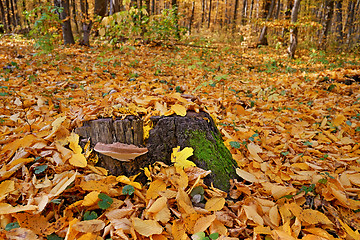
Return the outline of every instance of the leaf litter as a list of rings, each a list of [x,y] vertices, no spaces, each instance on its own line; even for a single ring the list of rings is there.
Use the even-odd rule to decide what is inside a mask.
[[[181,47],[168,48],[144,46],[133,47],[125,45],[118,49],[70,47],[58,49],[57,53],[34,56],[34,50],[23,41],[15,42],[2,37],[0,51],[0,97],[1,101],[0,124],[0,180],[0,239],[154,239],[196,239],[200,236],[217,236],[224,239],[360,239],[360,142],[360,98],[359,83],[345,84],[350,76],[360,75],[359,59],[342,58],[329,61],[332,65],[318,62],[305,51],[297,61],[284,60],[284,53],[278,50],[263,54],[264,49],[253,49],[220,47],[215,50]],[[96,166],[90,150],[80,148],[77,135],[71,131],[84,121],[104,117],[122,117],[130,114],[141,116],[145,123],[145,136],[151,127],[150,116],[177,114],[183,116],[188,111],[208,111],[215,120],[231,153],[238,164],[237,173],[242,181],[234,179],[228,194],[205,184],[202,179],[211,172],[196,167],[187,157],[193,153],[191,148],[175,148],[172,157],[173,167],[160,162],[143,169],[149,181],[144,185],[135,181],[136,176],[108,176],[106,170]],[[7,65],[18,66],[9,71]]]

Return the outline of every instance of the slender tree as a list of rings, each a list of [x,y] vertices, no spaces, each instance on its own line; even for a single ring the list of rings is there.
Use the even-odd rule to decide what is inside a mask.
[[[236,28],[237,16],[237,12],[239,4],[239,0],[235,0],[234,10],[233,21],[233,28],[232,26],[233,32],[234,32]]]
[[[82,29],[83,37],[81,42],[80,43],[80,44],[88,46],[90,46],[90,41],[89,43],[90,38],[90,34],[92,25],[92,21],[89,17],[88,10],[89,12],[89,5],[87,0],[80,0],[80,4],[82,15]]]
[[[60,12],[60,18],[62,21],[62,31],[64,43],[65,45],[69,44],[73,44],[75,43],[71,27],[70,18],[70,13],[69,0],[55,0],[56,5],[63,8],[63,11]]]
[[[286,9],[284,14],[285,14],[284,16],[285,20],[290,20],[291,16],[291,11],[293,7],[293,0],[287,0]],[[287,27],[283,27],[281,37],[284,39],[283,44],[285,46],[287,41],[285,41],[286,34],[290,31],[289,30]]]
[[[354,20],[355,6],[355,1],[353,0],[349,0],[348,7],[348,13],[345,26],[346,27],[347,35],[346,43],[351,47],[351,39],[354,29],[354,23],[353,25]]]
[[[105,17],[107,13],[108,5],[108,1],[106,0],[95,0],[94,5],[94,13],[97,15],[102,16],[100,17]]]
[[[8,31],[8,26],[6,20],[6,16],[4,8],[2,1],[3,0],[0,0],[0,9],[1,19],[3,26],[3,31],[7,31],[6,32]]]
[[[324,6],[324,21],[321,35],[319,40],[319,44],[320,48],[325,49],[326,47],[327,37],[331,27],[331,20],[333,16],[334,5],[334,1],[332,0],[326,0]]]
[[[337,39],[340,45],[342,43],[343,39],[343,25],[342,4],[342,0],[338,0],[337,2],[336,0],[336,6],[335,10],[336,14],[336,25]]]
[[[243,5],[242,12],[241,21],[242,25],[245,25],[246,23],[247,12],[248,8],[248,4],[247,0],[243,0]]]
[[[195,1],[192,2],[191,14],[190,16],[188,28],[189,34],[191,34],[192,26],[194,17],[195,7]]]
[[[265,24],[262,29],[260,35],[257,46],[262,45],[268,45],[267,34],[267,28],[266,21],[267,23],[270,19],[272,15],[274,8],[275,4],[275,0],[266,0],[264,10],[264,15],[263,15],[265,19]]]
[[[210,28],[211,19],[212,7],[212,0],[209,0],[209,6],[208,13],[208,17],[207,22],[208,20],[208,24],[207,28]]]
[[[290,29],[290,44],[288,49],[288,53],[290,58],[294,58],[295,57],[295,53],[298,41],[298,28],[296,25],[297,20],[300,7],[300,4],[301,0],[295,0],[294,5],[292,9],[291,18],[291,22],[293,26]]]

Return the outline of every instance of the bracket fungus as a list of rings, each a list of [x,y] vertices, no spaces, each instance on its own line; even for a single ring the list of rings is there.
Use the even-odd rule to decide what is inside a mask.
[[[95,146],[94,150],[104,155],[109,156],[117,160],[122,161],[129,161],[148,152],[148,148],[140,148],[134,145],[130,144],[126,144],[118,142],[117,142],[110,144],[106,144],[98,142]]]

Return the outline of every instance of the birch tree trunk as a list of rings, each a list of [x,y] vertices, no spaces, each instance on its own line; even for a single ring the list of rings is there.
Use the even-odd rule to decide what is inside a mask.
[[[246,22],[246,18],[248,14],[247,15],[248,5],[247,0],[243,0],[243,4],[242,13],[241,21],[242,25],[245,25],[247,21]]]
[[[298,29],[296,25],[295,25],[297,21],[300,5],[301,0],[295,0],[291,15],[291,22],[293,25],[293,26],[290,30],[290,44],[288,49],[288,53],[290,58],[294,58],[297,45],[298,41]]]

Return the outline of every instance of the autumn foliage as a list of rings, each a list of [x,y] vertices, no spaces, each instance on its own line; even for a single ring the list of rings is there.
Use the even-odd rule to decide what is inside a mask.
[[[250,49],[242,47],[212,44],[213,48],[169,45],[165,47],[146,45],[133,46],[124,44],[119,48],[111,50],[103,47],[88,48],[75,45],[68,48],[60,47],[50,54],[38,55],[27,40],[3,37],[0,43],[0,221],[0,239],[7,239],[177,239],[360,239],[360,190],[360,124],[359,57],[343,54],[332,56],[316,50],[299,52],[299,59],[293,60],[287,59],[285,49],[266,48]],[[84,121],[104,117],[140,116],[145,122],[145,134],[151,127],[150,116],[176,114],[184,116],[188,110],[209,112],[216,122],[225,142],[237,164],[238,180],[233,179],[228,193],[204,184],[203,180],[212,169],[199,169],[190,160],[193,148],[174,149],[171,161],[175,164],[168,166],[159,162],[142,170],[148,181],[144,184],[138,183],[135,176],[110,176],[105,169],[96,166],[96,154],[87,143],[83,149],[79,143],[79,136],[72,131]]]

